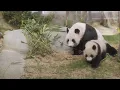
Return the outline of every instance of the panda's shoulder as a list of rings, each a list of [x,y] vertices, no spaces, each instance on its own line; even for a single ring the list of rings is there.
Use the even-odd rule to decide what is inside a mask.
[[[106,49],[106,45],[104,41],[102,40],[92,40],[92,41],[97,43],[100,47],[102,49]]]

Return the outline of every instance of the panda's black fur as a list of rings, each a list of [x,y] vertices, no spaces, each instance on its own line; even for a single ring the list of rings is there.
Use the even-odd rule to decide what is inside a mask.
[[[111,46],[107,43],[106,42],[107,52],[108,53],[110,53],[108,54],[114,57],[117,53],[117,50],[113,47]]]

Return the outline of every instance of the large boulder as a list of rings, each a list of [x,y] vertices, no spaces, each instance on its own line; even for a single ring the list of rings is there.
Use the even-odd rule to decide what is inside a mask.
[[[4,33],[4,37],[3,44],[5,49],[11,49],[17,51],[21,53],[27,53],[28,51],[28,45],[26,44],[27,42],[26,38],[23,33],[21,29],[17,29],[19,30],[7,31]],[[23,44],[23,42],[24,42],[24,43]]]

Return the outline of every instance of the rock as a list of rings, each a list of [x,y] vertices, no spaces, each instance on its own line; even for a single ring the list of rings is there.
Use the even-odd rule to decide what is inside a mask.
[[[119,59],[120,57],[120,45],[119,43],[118,54]]]
[[[72,51],[70,47],[68,47],[65,41],[65,37],[67,33],[66,32],[66,27],[62,27],[64,28],[61,28],[61,30],[57,32],[55,31],[51,33],[52,35],[50,39],[52,42],[52,46],[53,50],[58,51],[56,52],[61,52],[66,51],[64,52],[72,53]]]
[[[24,66],[25,62],[24,59],[26,56],[27,51],[28,53],[28,45],[26,44],[27,42],[26,38],[22,32],[22,31],[20,28],[19,30],[7,31],[3,34],[5,34],[3,40],[3,44],[4,48],[2,50],[0,54],[0,79],[20,79],[21,77],[24,73]],[[23,42],[25,43],[22,43]]]
[[[24,72],[24,67],[23,69],[24,65],[24,56],[21,54],[15,51],[11,50],[2,50],[2,52],[0,54],[0,79],[20,79]]]
[[[7,31],[4,33],[4,35],[5,33],[3,42],[4,48],[9,49],[11,49],[17,51],[21,53],[27,53],[28,51],[28,45],[26,44],[27,42],[26,38],[23,33],[21,29],[17,30],[9,31]],[[26,42],[24,43],[21,42]]]

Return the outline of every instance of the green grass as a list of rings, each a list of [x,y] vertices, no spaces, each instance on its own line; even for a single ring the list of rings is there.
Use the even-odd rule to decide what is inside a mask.
[[[111,35],[113,36],[109,35],[104,35],[105,40],[109,42],[110,43],[114,44],[118,44],[118,43],[120,40],[120,34],[116,34],[118,35]]]
[[[102,61],[101,62],[99,67],[95,69],[91,68],[91,65],[86,62],[84,61],[86,60],[77,60],[72,62],[66,66],[62,66],[62,67],[59,72],[59,73],[66,74],[66,76],[69,76],[64,78],[79,79],[79,78],[82,79],[105,79],[109,78],[107,79],[112,78],[120,78],[120,62],[117,61],[117,57],[106,56],[106,58]],[[74,74],[76,75],[72,76],[73,72]]]
[[[68,67],[72,69],[80,69],[88,67],[88,65],[85,61],[81,60],[77,60],[77,61],[70,63]]]

